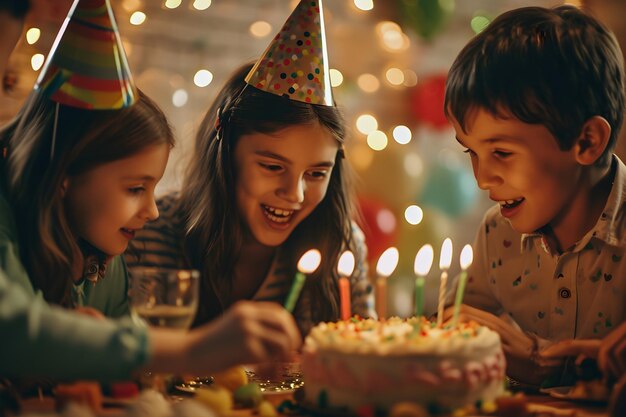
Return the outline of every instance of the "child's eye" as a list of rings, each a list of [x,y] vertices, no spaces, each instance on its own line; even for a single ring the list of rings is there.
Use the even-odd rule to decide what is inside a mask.
[[[134,195],[138,195],[142,194],[145,190],[145,187],[141,186],[136,186],[138,187],[132,187],[128,189],[129,193]]]
[[[282,166],[274,164],[270,164],[260,163],[258,164],[264,169],[271,172],[277,172],[281,170],[282,168]]]
[[[463,152],[470,155],[470,156],[475,155],[474,151],[470,150],[472,149],[466,148]]]
[[[512,153],[510,152],[498,150],[496,150],[492,153],[498,157],[502,159],[504,159],[512,155]]]
[[[328,171],[326,170],[319,170],[317,171],[311,171],[307,174],[311,177],[315,179],[324,179],[328,175]]]

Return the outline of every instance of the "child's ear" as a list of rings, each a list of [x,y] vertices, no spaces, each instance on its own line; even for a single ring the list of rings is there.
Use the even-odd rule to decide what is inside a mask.
[[[611,127],[607,120],[600,116],[593,116],[584,123],[581,132],[574,145],[575,156],[578,163],[585,165],[593,165],[604,152],[608,144],[611,133]]]

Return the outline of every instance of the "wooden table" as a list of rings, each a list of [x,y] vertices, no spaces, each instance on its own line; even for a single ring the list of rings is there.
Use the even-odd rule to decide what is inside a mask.
[[[597,405],[559,400],[546,395],[527,395],[529,402],[528,406],[533,416],[542,417],[608,417],[607,409],[606,405]],[[23,402],[23,414],[32,413],[53,413],[54,409],[54,400],[50,397],[45,397],[41,400],[36,398],[28,399]],[[119,407],[106,407],[98,417],[111,417],[122,416],[124,413],[124,409]],[[231,417],[259,417],[250,409],[237,409],[232,413]],[[285,400],[291,397],[287,394],[279,395],[274,394],[265,397],[276,405]]]

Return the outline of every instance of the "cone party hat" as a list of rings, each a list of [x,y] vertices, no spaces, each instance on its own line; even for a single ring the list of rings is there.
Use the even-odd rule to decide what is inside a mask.
[[[101,110],[119,109],[134,104],[137,95],[109,0],[75,0],[56,38],[46,63],[35,85],[35,89],[59,104],[86,109]]]
[[[314,104],[334,106],[330,80],[322,0],[301,0],[280,31],[272,41],[246,78],[247,83],[261,90],[298,101]]]

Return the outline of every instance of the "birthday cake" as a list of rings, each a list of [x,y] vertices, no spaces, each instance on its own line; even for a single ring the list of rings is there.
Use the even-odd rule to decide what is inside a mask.
[[[383,321],[353,318],[345,321],[319,324],[311,330],[305,341],[301,363],[304,382],[305,403],[316,408],[343,408],[355,412],[364,407],[372,407],[376,410],[388,410],[395,404],[402,402],[415,402],[432,411],[447,412],[470,405],[493,401],[504,393],[505,363],[499,335],[487,328],[472,322],[462,324],[454,328],[441,329],[424,319],[411,318],[407,319],[393,318]]]

